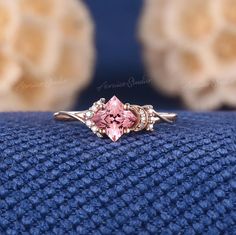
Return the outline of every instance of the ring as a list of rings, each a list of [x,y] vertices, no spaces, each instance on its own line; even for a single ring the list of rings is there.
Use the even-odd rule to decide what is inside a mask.
[[[142,106],[138,105],[123,104],[116,96],[113,96],[106,104],[104,98],[100,99],[91,106],[88,110],[80,111],[61,111],[54,114],[55,120],[68,121],[79,121],[85,124],[99,137],[103,137],[106,135],[113,141],[117,141],[122,135],[131,131],[136,131],[134,132],[145,130],[149,131],[153,131],[154,124],[159,123],[162,121],[172,123],[176,120],[178,114],[172,113],[164,113],[155,111],[151,105],[146,105]]]

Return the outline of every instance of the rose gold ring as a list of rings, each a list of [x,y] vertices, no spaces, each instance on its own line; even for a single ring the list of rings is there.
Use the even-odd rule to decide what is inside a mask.
[[[136,131],[134,132],[145,130],[149,131],[153,131],[154,124],[159,123],[162,121],[172,123],[176,120],[178,114],[172,113],[168,113],[156,112],[151,105],[146,105],[142,106],[136,105],[124,104],[114,95],[106,104],[104,98],[100,99],[91,106],[88,110],[80,111],[69,111],[71,112],[62,111],[55,113],[54,116],[56,120],[69,121],[76,120],[74,121],[79,121],[85,124],[99,137],[103,137],[106,135],[113,141],[117,141],[122,135],[131,131]]]

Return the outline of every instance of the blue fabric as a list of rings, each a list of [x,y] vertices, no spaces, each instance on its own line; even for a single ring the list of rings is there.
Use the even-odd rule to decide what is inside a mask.
[[[114,144],[108,139],[99,139],[84,126],[76,122],[57,122],[53,120],[51,113],[12,113],[0,114],[0,234],[133,234],[236,234],[236,113],[200,113],[180,112],[178,121],[174,125],[164,124],[157,125],[153,133],[130,133]]]

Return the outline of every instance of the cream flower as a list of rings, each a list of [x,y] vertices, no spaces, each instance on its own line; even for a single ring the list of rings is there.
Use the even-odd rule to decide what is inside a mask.
[[[0,94],[2,94],[7,95],[7,94],[12,87],[19,79],[21,75],[21,68],[16,62],[12,56],[7,50],[2,48],[1,50],[0,48]]]
[[[89,82],[91,77],[94,63],[94,27],[90,15],[82,1],[77,0],[0,0],[0,25],[5,26],[0,28],[0,77],[0,110],[49,110],[66,109],[73,104],[76,96]],[[8,48],[4,52],[1,48]]]
[[[205,110],[218,108],[223,105],[227,105],[236,106],[236,0],[228,0],[224,1],[218,0],[146,0],[142,18],[140,25],[140,37],[143,44],[145,62],[149,73],[157,87],[167,94],[181,97],[188,107],[198,110]]]

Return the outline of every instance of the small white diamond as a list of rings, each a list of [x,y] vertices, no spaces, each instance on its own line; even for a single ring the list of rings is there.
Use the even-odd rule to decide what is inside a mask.
[[[155,122],[156,120],[156,118],[155,117],[151,117],[150,120],[151,122]]]
[[[96,102],[97,105],[101,105],[102,103],[102,101],[100,100]]]
[[[94,112],[96,112],[98,108],[96,105],[93,105],[90,109]]]
[[[91,118],[93,116],[93,112],[89,111],[87,112],[85,113],[87,114],[85,114],[87,118]]]
[[[149,126],[148,126],[150,130],[152,130],[154,126],[152,125],[154,124],[149,124]]]
[[[146,120],[145,114],[144,116],[141,116],[141,120],[143,121]]]
[[[98,132],[96,133],[99,138],[100,138],[104,137],[99,133]]]
[[[89,127],[91,127],[93,124],[94,123],[90,120],[88,120],[84,123]]]
[[[94,126],[90,129],[94,132],[97,132],[98,128],[95,126]]]

